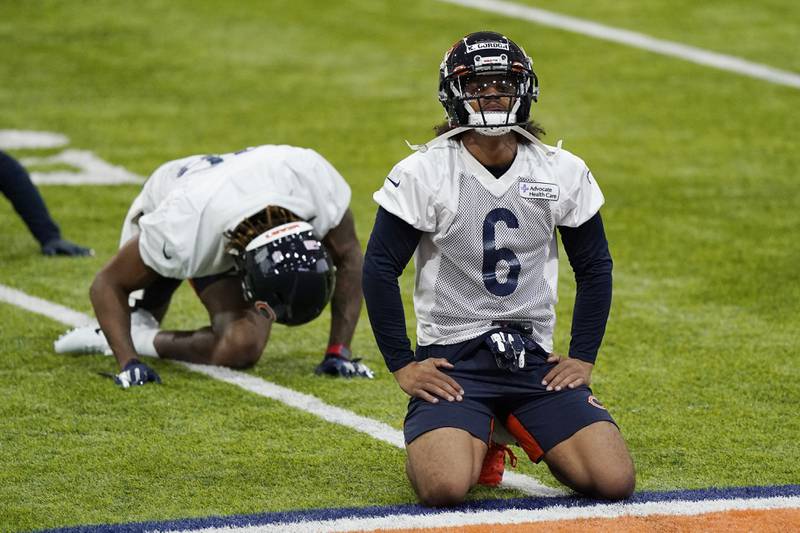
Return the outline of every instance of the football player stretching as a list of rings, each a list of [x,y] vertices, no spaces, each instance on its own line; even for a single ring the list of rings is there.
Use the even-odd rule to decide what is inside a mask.
[[[460,39],[446,52],[439,71],[439,97],[448,117],[433,141],[413,147],[417,151],[396,165],[373,197],[379,206],[364,263],[363,287],[371,324],[379,347],[398,384],[410,397],[404,428],[407,451],[407,474],[420,502],[429,505],[459,504],[474,484],[499,485],[508,451],[499,434],[508,432],[534,462],[544,461],[558,480],[579,493],[608,500],[630,497],[635,485],[634,464],[615,421],[589,388],[591,374],[604,333],[610,307],[612,263],[599,210],[605,200],[595,179],[582,159],[558,147],[541,143],[542,128],[530,121],[531,104],[537,101],[539,86],[531,60],[519,46],[499,33],[481,31]],[[557,232],[561,238],[576,277],[577,289],[568,358],[552,353],[558,269]],[[416,268],[414,306],[417,322],[417,348],[411,350],[397,279],[413,255]]]
[[[371,371],[357,360],[351,360],[349,347],[360,312],[362,296],[360,285],[362,255],[349,206],[351,189],[331,164],[311,149],[267,145],[222,155],[196,155],[165,163],[153,173],[130,208],[123,226],[120,250],[96,276],[89,293],[99,324],[71,330],[55,342],[56,352],[113,352],[121,370],[114,380],[123,387],[160,380],[154,370],[139,360],[137,356],[150,356],[238,368],[252,366],[259,360],[267,343],[273,322],[295,326],[316,318],[332,297],[329,344],[317,373],[348,377],[355,376],[372,377]],[[210,325],[190,332],[158,329],[174,292],[186,278],[209,313]]]

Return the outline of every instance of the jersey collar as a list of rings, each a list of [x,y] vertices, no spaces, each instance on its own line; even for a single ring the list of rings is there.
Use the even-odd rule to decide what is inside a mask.
[[[459,140],[459,149],[467,173],[472,175],[487,190],[496,197],[500,197],[504,195],[511,186],[516,182],[523,164],[522,161],[525,157],[523,153],[524,149],[523,145],[518,145],[516,156],[511,166],[501,177],[497,178],[476,159],[463,144]]]

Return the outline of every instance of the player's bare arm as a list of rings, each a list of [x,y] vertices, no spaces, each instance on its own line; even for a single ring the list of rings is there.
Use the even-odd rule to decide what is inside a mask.
[[[348,208],[337,226],[331,229],[324,238],[323,242],[336,268],[334,290],[331,302],[331,325],[328,345],[322,362],[317,367],[314,373],[346,377],[373,377],[372,371],[357,358],[351,360],[350,346],[360,313],[363,298],[361,286],[363,259],[360,243],[357,239],[352,211]]]
[[[394,376],[402,390],[412,397],[417,397],[436,404],[440,398],[450,401],[462,401],[464,391],[454,379],[438,369],[441,368],[452,369],[453,365],[444,358],[430,358],[423,361],[410,363],[404,367],[394,372]]]
[[[362,275],[363,257],[361,247],[356,234],[353,216],[351,210],[347,209],[340,223],[328,232],[323,241],[329,252],[336,267],[336,281],[331,303],[331,327],[329,341],[329,345],[340,345],[350,346],[361,309],[362,301],[361,279]]]
[[[130,312],[128,297],[131,292],[147,286],[158,278],[158,274],[144,263],[139,252],[139,238],[135,237],[126,243],[97,274],[90,289],[90,298],[100,326],[113,353],[120,367],[124,368],[129,361],[136,358],[136,354],[131,337]]]

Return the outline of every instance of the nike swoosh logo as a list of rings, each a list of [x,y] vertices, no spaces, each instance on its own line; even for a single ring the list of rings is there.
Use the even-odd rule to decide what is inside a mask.
[[[172,258],[172,256],[168,255],[166,249],[166,244],[165,242],[162,248],[162,252],[164,256],[167,260],[171,260]]]
[[[396,182],[392,180],[390,180],[392,179],[388,177],[386,178],[395,188],[399,187],[400,183],[399,179],[397,182]]]

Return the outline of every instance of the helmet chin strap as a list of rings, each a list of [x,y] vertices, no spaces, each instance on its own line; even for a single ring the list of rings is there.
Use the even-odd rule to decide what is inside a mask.
[[[562,139],[558,139],[555,150],[543,143],[535,136],[524,128],[515,125],[510,127],[511,130],[519,134],[527,139],[544,151],[546,155],[551,157],[557,154],[561,149],[563,143]]]
[[[469,130],[474,129],[473,127],[461,126],[448,131],[425,143],[421,144],[411,144],[408,140],[404,140],[410,149],[424,153],[428,151],[431,147],[459,134]]]
[[[554,156],[560,151],[563,140],[558,141],[555,150],[543,143],[535,136],[523,128],[517,125],[512,126],[496,127],[489,127],[463,126],[455,128],[423,144],[412,144],[407,140],[405,141],[410,149],[424,153],[434,146],[450,138],[469,130],[475,130],[479,133],[485,135],[501,135],[494,133],[486,133],[481,130],[506,130],[505,133],[512,131],[524,137],[544,151],[547,156]]]

